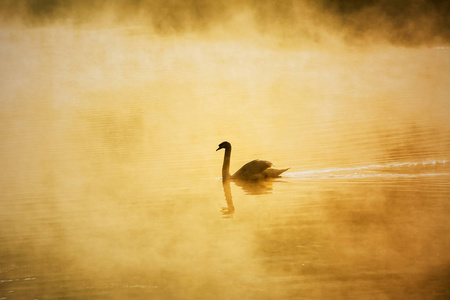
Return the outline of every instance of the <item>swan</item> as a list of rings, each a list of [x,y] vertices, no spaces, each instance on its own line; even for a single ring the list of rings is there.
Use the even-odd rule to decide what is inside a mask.
[[[272,168],[272,163],[268,161],[262,160],[254,160],[249,162],[243,166],[234,174],[230,175],[229,171],[230,163],[231,150],[232,148],[230,142],[225,141],[220,144],[218,149],[216,151],[221,149],[225,149],[224,159],[223,163],[222,172],[222,176],[223,180],[234,179],[246,181],[254,181],[261,180],[269,178],[275,178],[284,172],[290,168],[282,169],[276,169]]]

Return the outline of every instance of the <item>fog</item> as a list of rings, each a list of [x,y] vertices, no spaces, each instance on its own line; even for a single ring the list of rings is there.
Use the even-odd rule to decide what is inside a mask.
[[[0,297],[50,299],[73,298],[254,299],[317,299],[442,297],[449,296],[448,218],[450,131],[449,20],[450,5],[439,1],[316,1],[114,1],[30,1],[1,1],[0,42],[0,165]],[[225,139],[233,144],[231,172],[254,158],[271,160],[277,168],[290,168],[280,180],[249,184],[233,182],[223,185],[220,178],[223,153],[214,150]]]
[[[368,42],[385,42],[396,45],[411,46],[442,44],[448,45],[450,37],[450,24],[447,17],[450,11],[450,5],[444,1],[423,0],[419,1],[404,0],[395,2],[382,0],[358,1],[317,1],[313,3],[301,0],[279,1],[266,0],[260,1],[209,1],[205,0],[185,1],[147,1],[143,0],[131,1],[63,1],[31,0],[27,1],[2,1],[3,24],[18,23],[29,27],[54,25],[59,23],[80,26],[115,26],[127,24],[143,25],[160,35],[189,34],[193,33],[216,37],[223,35],[236,37],[251,28],[259,34],[269,37],[285,47],[299,47],[305,43],[327,42],[335,37],[350,44],[364,44]]]

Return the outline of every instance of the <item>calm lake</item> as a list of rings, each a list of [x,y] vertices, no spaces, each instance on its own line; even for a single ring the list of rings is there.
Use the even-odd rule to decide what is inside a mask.
[[[35,29],[6,29],[0,31],[0,165],[0,299],[445,299],[450,297],[450,50],[433,47],[335,47],[280,48],[269,44],[228,39],[214,40],[188,36],[158,37],[139,27],[88,30],[54,26]],[[223,185],[220,177],[224,152],[214,151],[223,140],[232,143],[231,173],[255,158],[272,161],[277,168],[291,168],[280,178],[266,182],[244,184],[232,182]]]

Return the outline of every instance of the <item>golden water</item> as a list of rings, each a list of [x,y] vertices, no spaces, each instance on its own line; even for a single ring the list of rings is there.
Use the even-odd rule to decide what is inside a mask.
[[[447,49],[380,46],[369,49],[311,47],[288,49],[230,39],[213,40],[189,36],[158,37],[139,27],[92,30],[52,26],[35,29],[6,29],[0,32],[0,134],[1,142],[0,205],[0,299],[377,299],[444,298],[449,296],[450,260],[450,161],[450,57]],[[224,139],[232,143],[231,172],[254,158],[270,160],[279,168],[291,167],[283,178],[260,184],[243,185],[232,182],[224,187],[220,178],[223,153],[214,151]]]

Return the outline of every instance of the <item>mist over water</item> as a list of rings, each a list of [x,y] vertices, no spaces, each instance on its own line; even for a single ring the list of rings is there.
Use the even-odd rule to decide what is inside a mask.
[[[0,37],[0,165],[0,299],[69,299],[124,298],[147,299],[290,299],[445,298],[449,296],[449,246],[450,180],[450,92],[447,5],[431,1],[396,6],[383,1],[356,2],[252,1],[203,1],[163,3],[159,1],[80,2],[76,1],[3,1]],[[214,150],[224,140],[232,143],[231,173],[253,158],[271,160],[276,168],[291,168],[282,178],[267,182],[247,184],[235,182],[223,185],[220,178],[223,154]]]
[[[323,0],[311,2],[303,0],[285,0],[279,1],[267,0],[255,1],[251,0],[231,1],[219,0],[215,1],[201,0],[186,1],[176,0],[172,1],[154,0],[120,0],[112,2],[99,0],[91,1],[34,0],[16,1],[6,0],[1,3],[2,15],[7,22],[18,23],[28,26],[44,26],[55,23],[85,25],[97,27],[103,25],[134,24],[138,23],[147,27],[159,35],[198,34],[213,33],[216,39],[221,33],[234,38],[244,35],[248,28],[252,28],[249,38],[255,38],[254,31],[263,35],[268,35],[284,46],[295,46],[326,41],[334,35],[350,43],[364,44],[369,41],[385,41],[392,44],[409,46],[428,45],[438,42],[448,44],[450,37],[450,23],[447,17],[450,11],[450,6],[446,1],[423,0],[419,1],[407,0],[390,1],[382,0],[359,1],[337,0]]]

